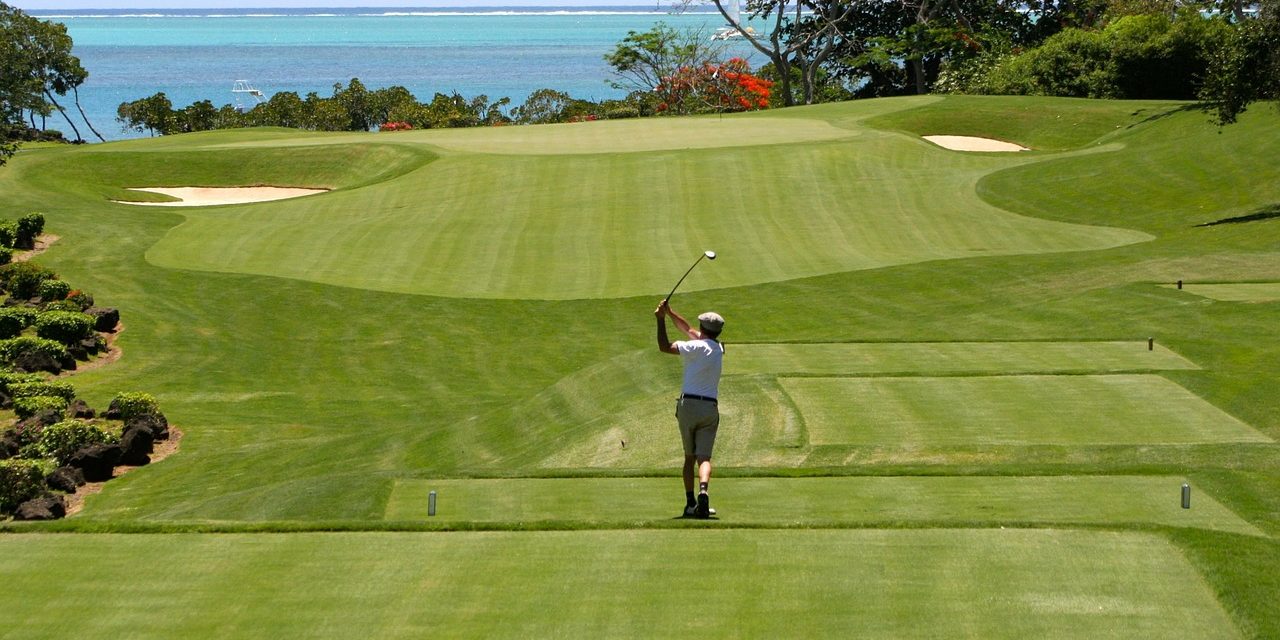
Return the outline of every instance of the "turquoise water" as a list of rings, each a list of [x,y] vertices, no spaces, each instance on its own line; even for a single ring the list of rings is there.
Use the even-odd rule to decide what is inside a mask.
[[[81,102],[94,125],[108,139],[142,135],[123,131],[115,119],[117,105],[163,91],[177,107],[208,98],[217,106],[247,102],[230,91],[236,80],[246,80],[269,96],[278,91],[331,95],[333,85],[357,77],[371,89],[402,84],[424,102],[437,92],[508,97],[518,106],[534,89],[552,88],[592,100],[623,96],[627,92],[610,87],[611,71],[602,58],[630,31],[645,31],[660,20],[679,28],[705,28],[710,32],[723,23],[718,13],[673,15],[651,7],[627,8],[612,7],[597,9],[280,9],[42,12],[31,14],[65,24],[75,44],[74,51],[90,74],[80,91]],[[47,126],[72,133],[56,114]],[[750,54],[745,45],[737,44],[737,53]],[[764,59],[756,53],[753,65]],[[90,133],[77,121],[86,138]]]

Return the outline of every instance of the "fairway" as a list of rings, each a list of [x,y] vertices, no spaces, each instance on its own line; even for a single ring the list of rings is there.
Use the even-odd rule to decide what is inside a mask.
[[[1280,301],[1280,283],[1272,282],[1270,283],[1230,283],[1208,284],[1184,284],[1182,290],[1195,295],[1226,302],[1250,302],[1254,303]],[[1163,285],[1167,288],[1177,288],[1172,285]]]
[[[1240,637],[1209,589],[1174,546],[1152,535],[1050,530],[961,530],[733,531],[677,532],[647,531],[517,532],[419,534],[345,533],[278,535],[118,535],[37,537],[18,535],[0,537],[0,571],[7,579],[0,606],[7,614],[7,632],[23,638],[66,638],[88,627],[103,637],[161,638],[466,637],[667,637],[694,631],[705,637],[847,637],[853,628],[860,638],[933,638],[944,628],[981,638],[1236,638]],[[76,616],[47,615],[46,602],[77,602]],[[139,564],[131,559],[144,555],[165,561]]]
[[[1126,342],[854,343],[800,344],[734,344],[731,374],[880,375],[913,373],[926,375],[1042,373],[1091,373],[1196,369],[1195,364],[1162,346],[1149,351],[1146,341]]]
[[[1144,524],[1199,528],[1255,535],[1262,533],[1203,492],[1195,492],[1190,510],[1180,506],[1180,488],[1185,479],[1172,477],[1099,476],[1055,477],[832,477],[810,478],[726,478],[715,481],[714,504],[728,523],[757,525],[820,526],[916,522],[961,524],[977,521],[1066,524]],[[386,508],[386,520],[420,520],[438,523],[494,522],[587,522],[644,524],[672,520],[683,504],[678,478],[580,478],[576,479],[536,479],[404,480],[396,482]],[[437,515],[428,517],[428,492],[437,491]]]
[[[349,138],[350,147],[385,146],[388,140],[494,137],[523,152],[501,154],[454,151],[385,181],[298,200],[219,208],[213,211],[181,210],[185,220],[146,251],[148,261],[164,268],[275,276],[376,291],[468,298],[556,300],[614,298],[665,293],[687,258],[714,249],[720,258],[686,282],[683,291],[707,290],[946,259],[1101,250],[1152,240],[1151,235],[1129,229],[1081,225],[1026,217],[986,204],[974,189],[981,177],[1027,160],[954,154],[904,136],[859,127],[854,137],[780,145],[775,138],[734,138],[750,144],[634,153],[588,153],[574,135],[562,142],[574,153],[548,153],[561,126],[516,128]],[[694,144],[721,126],[716,120],[694,119],[673,125],[665,118],[604,125],[602,132],[621,126],[634,140],[666,139],[670,128],[697,127],[705,133],[688,137]],[[749,132],[762,124],[795,127],[787,116],[724,118],[724,127],[739,123]],[[193,151],[186,163],[212,163],[221,154],[247,152],[238,147]],[[264,153],[285,154],[287,146],[254,147]],[[162,170],[149,184],[170,182]],[[330,146],[340,139],[325,135],[316,139]],[[543,137],[541,142],[518,143],[527,136]]]
[[[1028,445],[1033,444],[1183,444],[1229,442],[1272,442],[1271,439],[1168,380],[1156,375],[1076,375],[1068,376],[1004,376],[961,378],[784,378],[781,382],[802,413],[811,444],[869,444],[907,447],[982,444]]]

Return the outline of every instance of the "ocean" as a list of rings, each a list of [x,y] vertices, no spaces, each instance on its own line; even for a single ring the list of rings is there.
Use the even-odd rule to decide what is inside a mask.
[[[230,92],[237,81],[244,80],[267,96],[283,91],[331,96],[333,85],[358,78],[369,88],[403,85],[424,102],[437,92],[510,98],[516,107],[534,90],[547,87],[592,100],[621,97],[627,92],[610,87],[611,69],[602,58],[631,31],[645,31],[661,20],[676,28],[707,28],[708,34],[724,24],[718,12],[674,14],[662,6],[613,7],[561,7],[389,9],[384,8],[119,10],[29,11],[31,15],[65,24],[77,55],[90,76],[80,89],[80,100],[91,122],[108,140],[146,135],[122,130],[115,117],[118,104],[164,92],[177,108],[201,100],[252,107],[252,96]],[[758,66],[764,58],[739,40],[733,50]],[[57,114],[48,119],[48,127],[73,134]],[[77,118],[83,136],[92,136]],[[63,105],[74,115],[69,98]]]

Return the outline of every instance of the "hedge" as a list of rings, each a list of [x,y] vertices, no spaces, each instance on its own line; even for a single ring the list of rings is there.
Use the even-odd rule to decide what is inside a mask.
[[[0,461],[0,513],[11,513],[22,503],[36,496],[43,490],[46,464],[35,460],[9,459]]]
[[[64,311],[54,310],[40,313],[37,317],[35,322],[36,332],[38,337],[57,341],[63,344],[71,344],[90,336],[96,320],[93,316],[76,311]]]
[[[10,362],[27,353],[43,353],[59,361],[67,357],[67,353],[63,344],[49,339],[27,336],[19,336],[19,337],[0,340],[0,359]]]
[[[61,396],[28,396],[14,399],[14,410],[18,417],[24,419],[48,409],[54,410],[61,415],[65,412],[69,402]]]
[[[24,450],[23,454],[29,457],[51,458],[61,465],[67,464],[73,454],[90,445],[118,442],[118,437],[96,425],[80,420],[71,419],[60,422],[44,428],[35,442]]]
[[[76,396],[75,388],[67,382],[40,380],[14,383],[8,385],[9,393],[15,398],[20,398],[42,396],[58,396],[69,402]]]
[[[114,397],[109,406],[108,413],[119,413],[119,419],[126,421],[137,416],[159,413],[158,403],[152,395],[141,392],[121,392]]]

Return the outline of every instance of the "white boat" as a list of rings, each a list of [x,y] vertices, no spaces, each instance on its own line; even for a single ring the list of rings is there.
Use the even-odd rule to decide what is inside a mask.
[[[744,33],[753,36],[757,35],[755,31],[751,26],[742,26],[740,15],[740,0],[730,0],[730,4],[728,12],[731,22],[734,26],[720,27],[711,37],[712,40],[726,40],[743,37]]]
[[[236,110],[243,112],[250,110],[255,106],[267,102],[262,92],[253,86],[246,80],[235,80],[232,90],[232,94],[237,94],[236,101]],[[246,101],[241,99],[240,95],[246,95],[251,96],[250,100],[251,104],[245,104]]]

